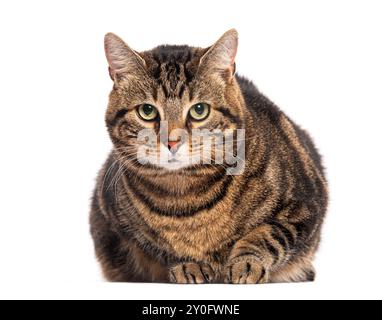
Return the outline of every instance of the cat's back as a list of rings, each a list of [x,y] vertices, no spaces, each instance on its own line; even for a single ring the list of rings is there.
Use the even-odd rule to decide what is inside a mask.
[[[310,134],[299,126],[292,120],[276,105],[272,101],[259,91],[257,87],[253,83],[253,82],[242,76],[237,75],[236,78],[242,92],[247,108],[251,112],[255,125],[257,124],[257,120],[262,119],[259,121],[266,119],[266,121],[262,121],[262,125],[268,126],[270,131],[277,132],[280,136],[284,135],[288,135],[288,131],[292,130],[298,140],[299,144],[307,153],[321,173],[324,173],[324,169],[321,157]],[[291,130],[286,130],[285,123],[287,123]]]

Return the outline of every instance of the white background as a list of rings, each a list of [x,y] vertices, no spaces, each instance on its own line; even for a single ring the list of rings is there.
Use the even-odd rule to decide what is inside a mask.
[[[179,298],[241,299],[286,298],[381,298],[382,272],[381,146],[382,74],[382,7],[380,1],[198,1],[35,1],[2,1],[0,5],[0,275],[0,298]],[[223,33],[234,26],[241,36],[237,60],[238,72],[254,80],[258,87],[298,123],[310,131],[324,156],[331,188],[331,203],[316,264],[318,275],[316,283],[255,286],[232,286],[220,285],[186,286],[141,284],[110,284],[102,282],[88,231],[89,201],[97,172],[111,147],[103,121],[109,91],[112,85],[108,75],[103,49],[103,35],[111,31],[123,37],[130,46],[139,51],[164,43],[209,46]]]

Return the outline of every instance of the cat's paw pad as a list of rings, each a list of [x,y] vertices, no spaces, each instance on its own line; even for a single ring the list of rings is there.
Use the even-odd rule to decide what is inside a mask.
[[[225,282],[235,284],[261,284],[269,282],[269,275],[267,270],[252,256],[248,255],[230,260],[226,268],[226,277]]]
[[[199,284],[208,283],[212,282],[215,276],[214,272],[210,266],[206,264],[200,264],[192,262],[183,263],[173,266],[170,270],[170,280],[172,283],[185,284]]]

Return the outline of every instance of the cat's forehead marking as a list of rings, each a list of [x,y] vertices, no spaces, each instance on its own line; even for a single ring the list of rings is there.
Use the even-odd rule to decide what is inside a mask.
[[[156,82],[158,89],[162,92],[165,99],[182,99],[186,90],[192,99],[192,90],[189,85],[194,78],[195,71],[193,67],[192,60],[197,57],[195,48],[184,46],[160,46],[149,52],[150,55],[153,61],[152,75]]]

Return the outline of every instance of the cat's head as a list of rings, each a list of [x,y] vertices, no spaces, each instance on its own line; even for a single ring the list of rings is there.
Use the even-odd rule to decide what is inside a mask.
[[[132,49],[122,40],[114,34],[106,34],[105,39],[105,51],[109,66],[109,72],[114,84],[110,97],[106,118],[108,129],[117,153],[127,162],[156,167],[161,170],[180,170],[191,166],[207,164],[206,156],[215,157],[216,150],[207,143],[208,139],[216,143],[217,135],[230,129],[235,130],[243,126],[243,102],[241,93],[235,77],[235,60],[238,44],[238,35],[236,30],[229,30],[215,44],[208,48],[198,48],[186,46],[161,46],[149,51],[137,52]],[[202,138],[195,138],[195,132],[203,132]],[[206,152],[207,147],[210,152]]]

